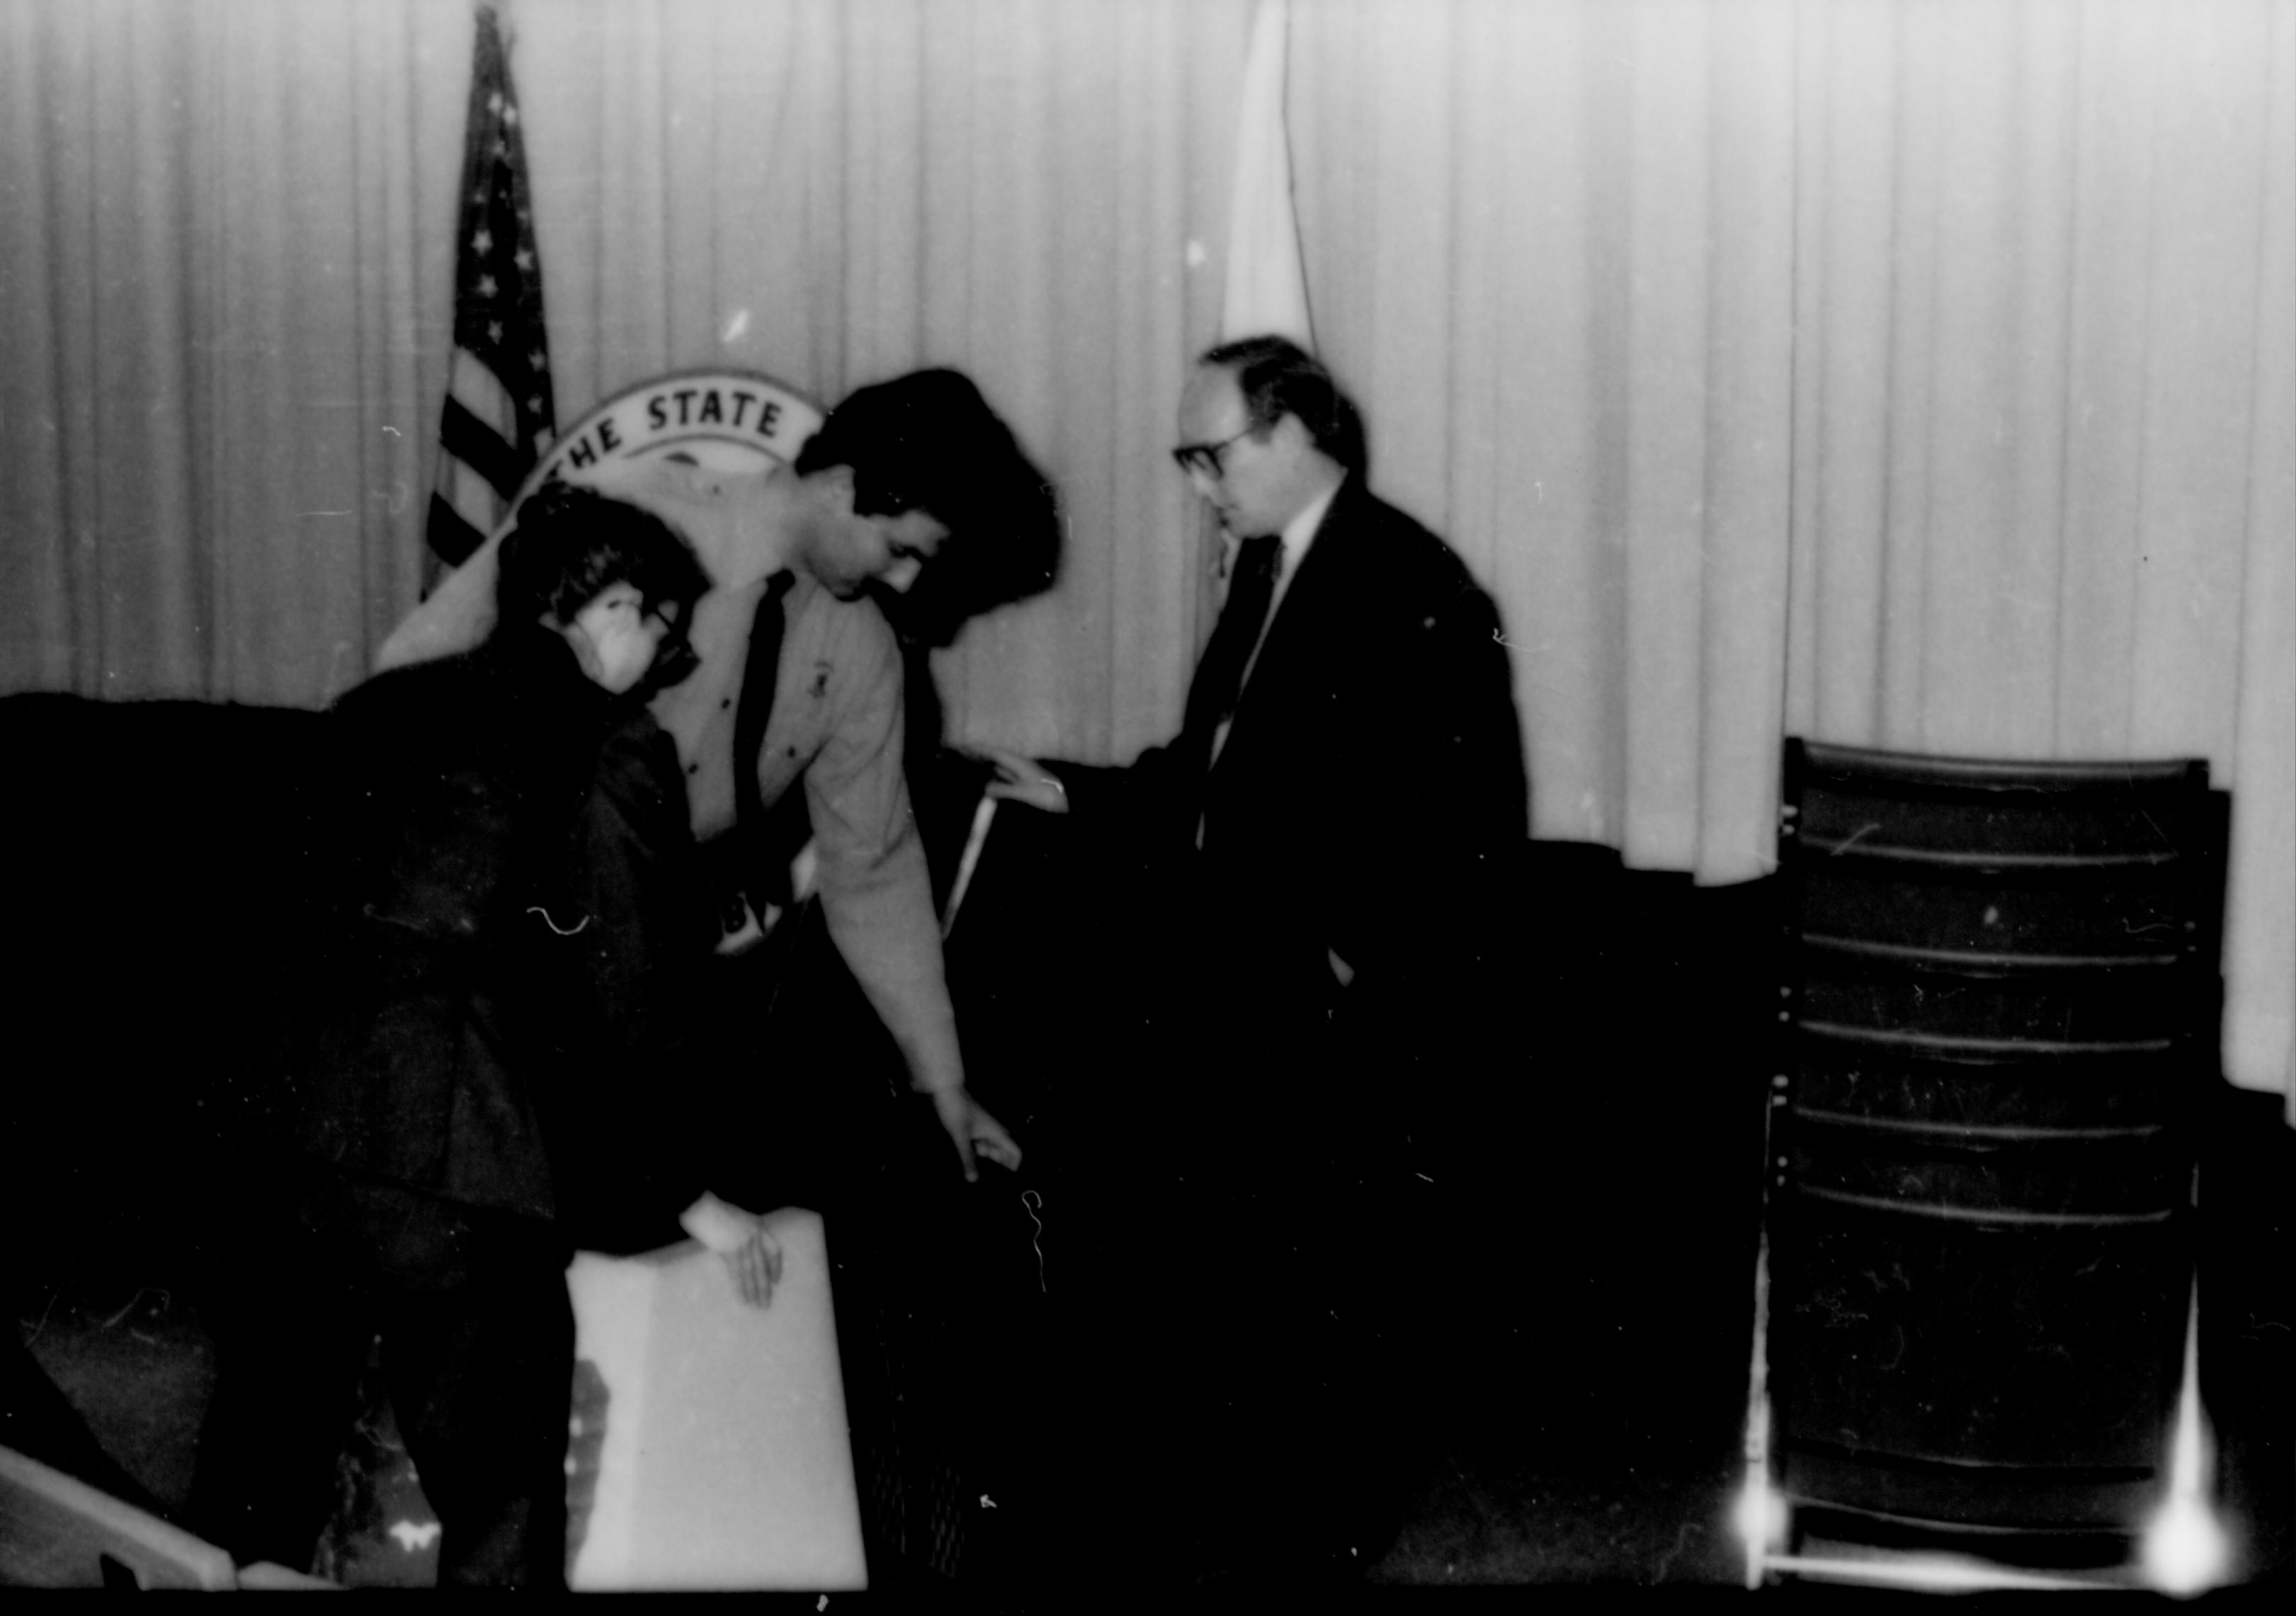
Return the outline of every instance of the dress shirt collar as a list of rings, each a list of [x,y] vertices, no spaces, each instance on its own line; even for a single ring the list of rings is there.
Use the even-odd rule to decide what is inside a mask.
[[[1342,484],[1336,482],[1306,504],[1282,530],[1282,553],[1275,600],[1278,605],[1291,579],[1316,537]]]
[[[1275,597],[1269,610],[1271,618],[1291,578],[1316,536],[1341,485],[1337,484],[1307,503],[1281,530]],[[1215,573],[1217,598],[1225,603],[1242,541],[1224,529],[1218,535],[1220,547]]]

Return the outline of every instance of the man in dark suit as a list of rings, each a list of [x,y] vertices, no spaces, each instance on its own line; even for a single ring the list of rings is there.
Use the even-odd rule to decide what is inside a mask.
[[[1186,1498],[1201,1574],[1242,1570],[1256,1558],[1368,1563],[1400,1457],[1389,1413],[1412,1394],[1407,1336],[1436,1286],[1427,1277],[1434,1215],[1413,1195],[1450,1176],[1442,1137],[1468,1122],[1476,1028],[1496,1004],[1508,876],[1527,834],[1527,783],[1507,652],[1495,604],[1440,538],[1369,491],[1361,416],[1317,359],[1273,336],[1214,348],[1185,386],[1175,457],[1234,544],[1221,617],[1193,679],[1181,734],[1124,769],[1046,768],[1004,755],[1003,795],[1075,816],[1119,877],[1118,911],[1137,950],[1109,972],[1141,993],[1118,1013],[1111,1041],[1144,1057],[1093,1143],[1108,1195],[1114,1285],[1158,1284],[1157,1314],[1175,1323],[1144,1382],[1174,1390],[1141,1440],[1168,1446],[1162,1490]],[[1140,1094],[1154,1094],[1169,1127],[1137,1128]],[[1116,1328],[1148,1340],[1136,1314]]]

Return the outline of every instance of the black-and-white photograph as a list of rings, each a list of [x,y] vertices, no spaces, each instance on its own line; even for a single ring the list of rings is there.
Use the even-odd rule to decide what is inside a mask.
[[[1434,1588],[2283,1595],[2296,1579],[2296,0],[0,0],[0,846],[12,859],[0,1193],[0,1587],[772,1592],[814,1608],[1390,1602]]]

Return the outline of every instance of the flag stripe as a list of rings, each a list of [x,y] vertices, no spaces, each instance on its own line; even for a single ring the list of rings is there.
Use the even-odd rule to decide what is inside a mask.
[[[484,533],[466,521],[442,494],[432,494],[428,521],[428,541],[431,549],[448,568],[456,567],[470,557],[484,540]]]
[[[519,448],[468,410],[458,398],[449,396],[442,406],[440,439],[447,452],[479,473],[503,500],[513,497],[533,459],[531,453],[521,454]]]
[[[514,441],[520,423],[516,406],[505,385],[483,358],[459,345],[454,352],[449,390],[451,397],[498,435]]]
[[[485,533],[495,526],[503,510],[503,500],[485,478],[468,465],[442,453],[444,471],[442,493],[467,523]]]

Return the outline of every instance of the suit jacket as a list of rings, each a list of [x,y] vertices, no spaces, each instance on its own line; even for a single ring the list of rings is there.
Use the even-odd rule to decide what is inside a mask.
[[[1143,892],[1166,907],[1158,949],[1182,967],[1177,994],[1219,1002],[1242,1070],[1279,1084],[1330,1079],[1333,1057],[1383,1087],[1406,1066],[1456,1061],[1466,1026],[1489,1009],[1510,928],[1509,887],[1528,834],[1528,784],[1507,652],[1495,604],[1446,543],[1351,478],[1341,488],[1267,630],[1222,749],[1206,780],[1188,779],[1175,749],[1147,753],[1128,771],[1067,771],[1078,816],[1106,815],[1142,853]]]

